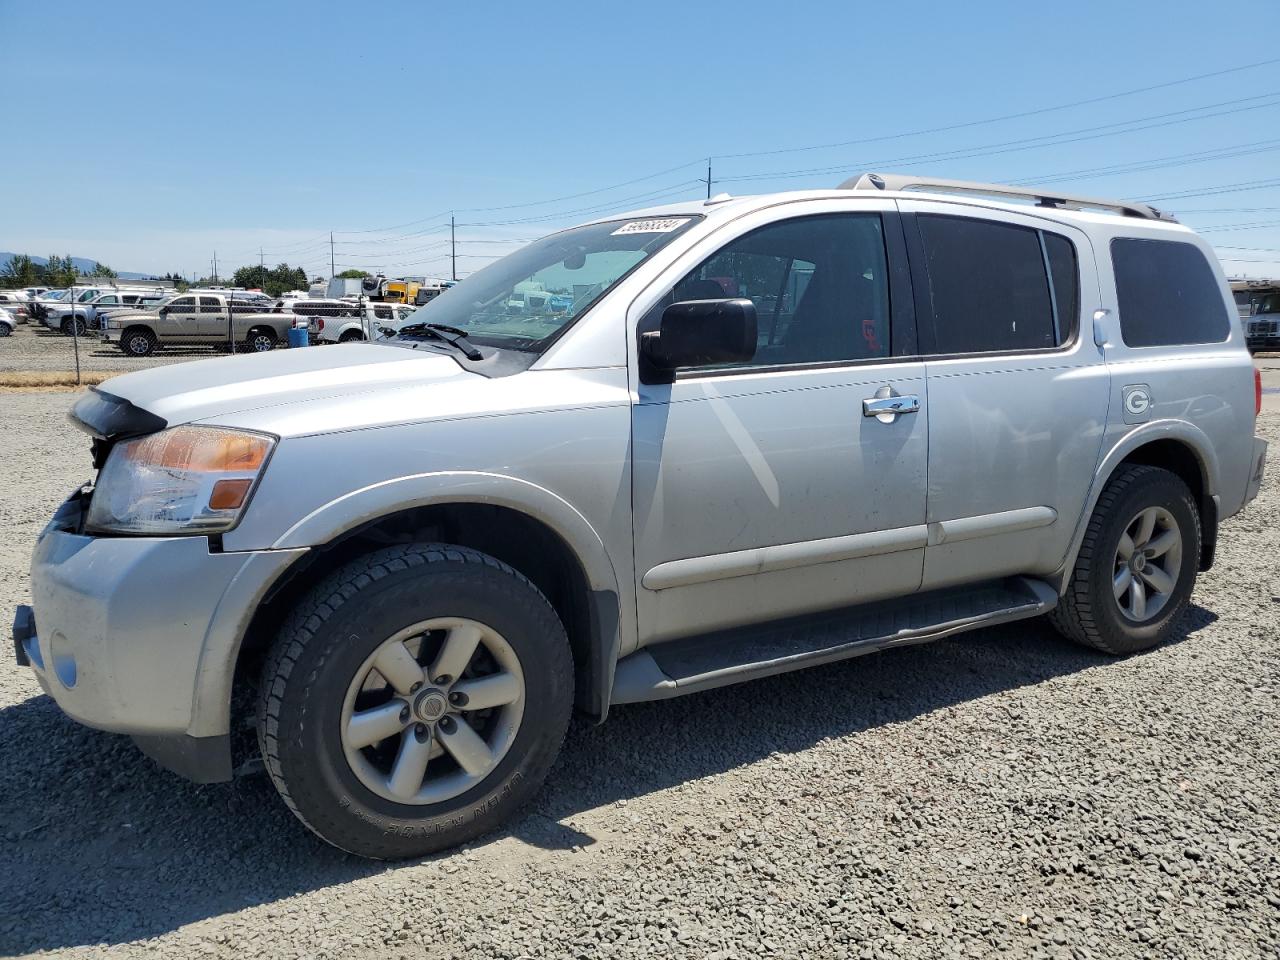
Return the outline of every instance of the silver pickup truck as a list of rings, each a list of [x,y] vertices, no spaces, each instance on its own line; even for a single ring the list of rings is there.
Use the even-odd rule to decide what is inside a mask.
[[[102,331],[103,337],[129,355],[146,356],[163,346],[223,346],[255,352],[269,351],[287,339],[287,332],[296,318],[290,313],[272,312],[270,299],[255,296],[195,291],[171,296],[146,310],[110,313]]]
[[[162,764],[200,782],[233,776],[232,733],[252,717],[265,767],[285,803],[314,833],[346,851],[387,859],[438,850],[494,829],[535,793],[559,752],[572,706],[599,721],[616,705],[671,697],[1044,614],[1067,638],[1113,656],[1147,649],[1175,634],[1200,572],[1212,565],[1220,526],[1259,492],[1267,444],[1253,435],[1260,391],[1231,295],[1211,246],[1151,206],[1002,186],[866,174],[834,189],[680,203],[589,223],[542,239],[479,271],[425,306],[391,339],[158,367],[109,380],[76,402],[72,420],[92,437],[92,480],[63,502],[33,550],[30,606],[17,611],[16,654],[70,717],[130,736]],[[530,289],[548,294],[514,312],[509,305]]]

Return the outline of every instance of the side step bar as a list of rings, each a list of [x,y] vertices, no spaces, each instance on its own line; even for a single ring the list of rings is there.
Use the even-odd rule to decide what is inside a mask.
[[[832,612],[665,642],[638,650],[617,662],[611,704],[621,704],[664,699],[870,653],[887,648],[931,641],[960,632],[1041,615],[1055,607],[1059,594],[1044,581],[1018,577],[991,583],[921,593]]]

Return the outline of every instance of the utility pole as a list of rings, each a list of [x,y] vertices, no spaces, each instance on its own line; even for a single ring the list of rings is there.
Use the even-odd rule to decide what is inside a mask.
[[[330,279],[332,280],[336,274],[334,262],[334,247],[333,232],[330,230],[329,246],[330,245],[331,272]]]
[[[451,213],[451,237],[450,241],[451,249],[451,276],[453,281],[457,282],[456,263],[456,255],[455,218],[453,213]]]
[[[214,285],[217,286],[218,282],[216,251],[214,249],[212,261],[212,272]]]
[[[261,289],[265,290],[266,273],[265,268],[265,260],[262,248],[260,245],[260,278],[262,286]]]
[[[707,175],[704,182],[706,183],[707,187],[706,195],[707,199],[711,198],[712,175],[711,160],[710,156],[707,160]]]

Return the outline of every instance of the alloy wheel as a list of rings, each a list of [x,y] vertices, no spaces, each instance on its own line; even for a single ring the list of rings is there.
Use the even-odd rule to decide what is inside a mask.
[[[1182,536],[1176,521],[1167,509],[1153,506],[1140,511],[1126,526],[1117,547],[1113,569],[1113,594],[1122,614],[1131,621],[1146,622],[1158,616],[1175,592],[1182,566]]]
[[[412,625],[381,643],[355,673],[347,692],[340,719],[342,746],[352,773],[372,792],[392,802],[417,805],[438,803],[459,795],[484,780],[509,751],[523,720],[525,689],[523,672],[515,651],[500,634],[485,624],[463,618],[437,618]]]

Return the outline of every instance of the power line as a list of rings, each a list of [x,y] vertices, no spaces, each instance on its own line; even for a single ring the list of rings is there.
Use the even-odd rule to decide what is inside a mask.
[[[1280,186],[1280,178],[1272,178],[1222,185],[1214,189],[1183,191],[1157,196],[1142,198],[1148,202],[1163,201],[1216,195],[1262,189],[1276,186]]]
[[[880,160],[841,164],[835,166],[724,177],[719,178],[722,182],[779,179],[787,179],[848,171],[852,167],[873,168],[897,164],[907,165],[942,160],[969,159],[1103,138],[1258,109],[1280,106],[1280,100],[1190,117],[1184,115],[1271,97],[1280,97],[1280,90],[1268,93],[1155,115],[1040,136],[986,144],[973,147],[927,154],[920,154]]]
[[[1215,160],[1233,158],[1280,150],[1280,138],[1237,145],[1158,158],[1152,158],[1033,177],[1022,177],[1005,181],[1016,185],[1031,184],[1042,185],[1087,178],[1095,178],[1183,166]]]
[[[734,159],[810,151],[868,144],[952,131],[1028,117],[1083,106],[1090,105],[1256,68],[1280,63],[1280,57],[1261,61],[1092,98],[994,117],[901,133],[839,142],[743,153],[716,155],[720,159]]]

